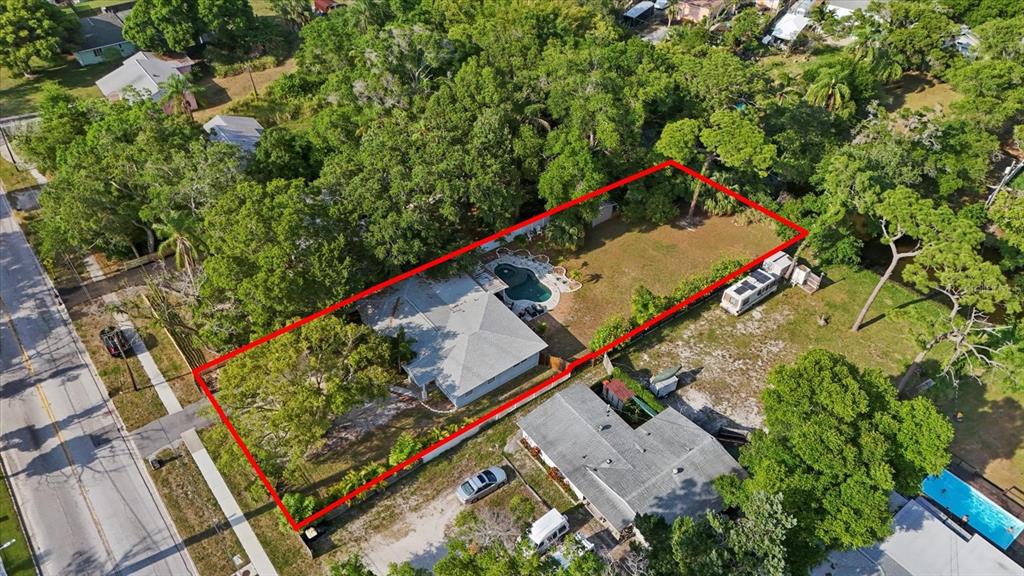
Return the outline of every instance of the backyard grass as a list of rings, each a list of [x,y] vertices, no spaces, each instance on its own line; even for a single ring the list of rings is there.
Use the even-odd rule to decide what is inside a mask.
[[[252,72],[250,81],[250,75],[246,73],[222,78],[206,77],[198,82],[199,89],[197,96],[200,108],[194,115],[195,120],[201,123],[218,114],[228,113],[231,105],[239,100],[250,96],[253,92],[254,83],[258,92],[262,94],[268,85],[281,76],[295,69],[296,63],[294,59],[288,59],[278,66],[260,71]]]
[[[204,576],[220,576],[230,574],[237,569],[232,559],[237,555],[245,559],[244,551],[228,523],[194,461],[186,450],[180,448],[161,468],[150,472],[163,500],[186,547],[200,574]]]
[[[83,97],[103,97],[94,82],[119,66],[121,62],[108,62],[86,67],[82,67],[69,55],[66,60],[58,65],[48,68],[35,70],[36,77],[30,79],[20,75],[12,75],[10,70],[0,67],[0,116],[8,116],[36,112],[38,101],[42,94],[41,89],[45,82],[53,81],[70,90],[73,94]]]
[[[952,422],[956,433],[952,447],[954,454],[978,470],[990,481],[1005,490],[1015,487],[1024,489],[1024,391],[1012,388],[1008,379],[986,379],[983,385],[972,381],[961,382],[958,390],[942,383],[929,391],[929,395],[946,415],[952,417],[958,412],[963,412],[962,422]]]
[[[951,103],[959,99],[961,95],[954,91],[950,85],[929,76],[921,74],[907,74],[894,84],[886,87],[882,91],[882,100],[886,109],[891,112],[903,109],[910,110],[932,109],[937,107],[944,110],[948,108]]]
[[[0,558],[9,576],[35,576],[35,570],[30,551],[21,527],[7,483],[6,478],[0,475],[0,546],[9,541],[14,541],[0,552]]]
[[[884,287],[868,316],[868,323],[857,334],[850,331],[852,322],[878,278],[872,271],[850,268],[831,268],[826,275],[831,284],[811,295],[795,287],[785,289],[739,317],[733,317],[719,307],[719,297],[711,298],[688,313],[668,321],[628,348],[616,361],[641,373],[654,374],[668,367],[679,365],[695,377],[695,381],[668,398],[693,410],[710,409],[743,426],[761,427],[760,397],[768,371],[775,365],[790,362],[810,348],[822,348],[841,353],[860,366],[879,370],[893,378],[903,372],[920,348],[914,339],[915,321],[908,318],[910,311],[938,315],[944,312],[939,305],[893,283]],[[824,326],[819,324],[819,317],[828,320]]]
[[[18,170],[16,166],[0,156],[0,181],[7,192],[11,192],[38,185],[36,180],[28,170]]]
[[[182,406],[186,406],[203,398],[203,394],[196,385],[188,365],[161,324],[154,316],[147,302],[140,294],[124,301],[124,310],[128,314],[165,379],[171,387]]]
[[[697,273],[705,273],[717,262],[728,257],[748,261],[780,243],[771,226],[760,224],[737,226],[732,217],[713,217],[705,220],[696,228],[689,229],[672,224],[653,227],[630,223],[621,218],[608,221],[590,231],[581,250],[571,255],[549,253],[550,257],[570,273],[577,272],[583,285],[579,291],[562,294],[558,306],[548,314],[558,323],[550,338],[556,355],[571,357],[580,354],[599,326],[615,314],[629,315],[632,290],[641,283],[659,295],[669,294],[684,277]],[[558,334],[564,328],[576,341]]]
[[[104,327],[116,324],[111,312],[97,304],[87,306],[81,306],[72,311],[73,323],[91,358],[109,394],[128,430],[133,430],[166,415],[166,411],[138,359],[131,355],[127,360],[112,357],[107,353],[99,338],[99,333]]]

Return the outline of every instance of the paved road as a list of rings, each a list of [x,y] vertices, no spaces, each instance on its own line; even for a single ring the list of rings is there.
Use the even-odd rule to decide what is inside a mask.
[[[0,318],[0,453],[11,476],[11,485],[24,510],[27,529],[43,575],[139,574],[174,575],[196,574],[192,564],[146,474],[125,439],[111,405],[63,309],[56,304],[53,293],[23,235],[14,222],[5,196],[0,195]]]

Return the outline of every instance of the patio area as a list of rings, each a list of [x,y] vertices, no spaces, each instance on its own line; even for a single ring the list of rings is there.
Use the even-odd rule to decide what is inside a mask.
[[[520,284],[508,285],[499,295],[511,308],[513,312],[527,320],[531,319],[556,308],[561,300],[561,294],[574,292],[583,287],[581,283],[568,277],[565,267],[552,265],[548,256],[541,254],[536,255],[525,249],[513,249],[502,247],[494,251],[495,257],[484,265],[488,271],[504,280],[509,276],[504,270],[521,270],[529,273],[524,282],[537,282],[547,290],[519,290]]]

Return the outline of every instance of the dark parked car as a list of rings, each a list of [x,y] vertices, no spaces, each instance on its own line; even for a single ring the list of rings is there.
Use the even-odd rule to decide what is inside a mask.
[[[508,479],[504,471],[499,467],[491,467],[479,473],[464,481],[456,490],[456,495],[460,502],[467,504],[475,501],[487,495],[506,483]]]
[[[127,355],[131,348],[123,331],[117,327],[109,326],[101,330],[100,337],[107,351],[112,357],[123,358]]]

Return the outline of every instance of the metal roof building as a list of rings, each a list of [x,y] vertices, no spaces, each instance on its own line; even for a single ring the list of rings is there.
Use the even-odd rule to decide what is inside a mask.
[[[591,390],[580,384],[575,384],[558,393],[546,402],[520,419],[518,424],[528,442],[541,450],[541,456],[549,465],[556,467],[591,511],[617,535],[630,526],[638,514],[657,514],[670,521],[679,516],[692,516],[720,506],[720,499],[711,482],[719,476],[743,472],[739,465],[712,436],[674,409],[666,409],[634,429]]]
[[[870,547],[831,553],[826,561],[812,571],[812,576],[914,576],[937,575],[980,576],[1024,576],[1024,569],[979,535],[968,534],[923,498],[919,497],[906,503],[895,516],[893,523],[893,534],[881,543]]]
[[[255,151],[263,131],[263,127],[255,118],[240,116],[216,115],[204,124],[203,128],[210,136],[211,140],[235,145],[245,151],[250,152]]]

